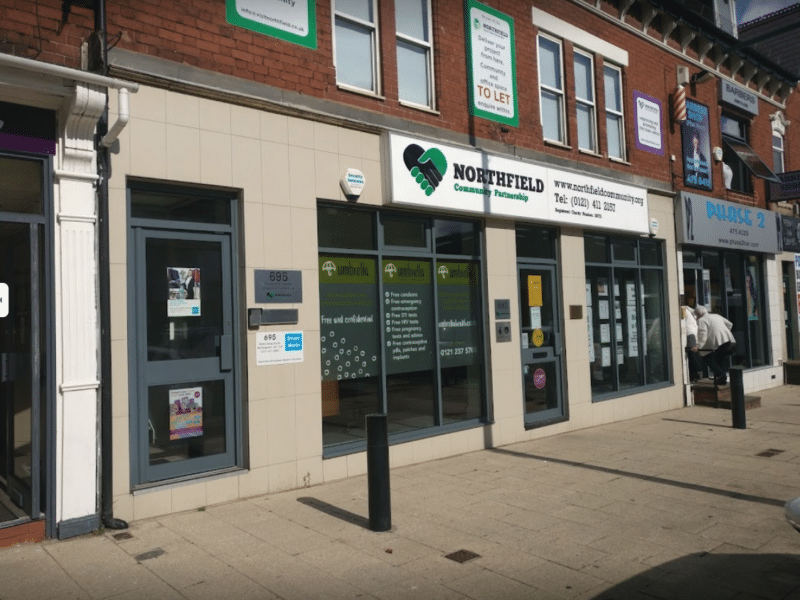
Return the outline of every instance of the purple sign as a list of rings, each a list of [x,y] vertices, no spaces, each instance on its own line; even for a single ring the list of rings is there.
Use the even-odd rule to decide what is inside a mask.
[[[662,125],[663,110],[661,101],[649,95],[633,90],[634,104],[634,117],[636,125],[636,131],[635,144],[638,149],[664,156],[664,141]]]

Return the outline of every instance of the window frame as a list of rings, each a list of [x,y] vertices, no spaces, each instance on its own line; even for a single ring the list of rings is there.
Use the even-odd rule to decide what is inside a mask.
[[[403,105],[414,107],[424,108],[430,110],[435,110],[436,102],[434,67],[434,51],[432,38],[434,31],[432,24],[432,0],[425,0],[426,5],[424,15],[425,16],[429,40],[427,41],[413,37],[396,30],[395,35],[395,45],[396,57],[399,56],[397,49],[401,41],[409,45],[426,49],[427,81],[428,100],[426,104],[422,104],[409,100],[404,100],[401,96],[399,67],[398,70],[398,101]],[[402,0],[395,0],[395,15],[397,14],[398,7]],[[395,16],[395,23],[397,23],[397,19]]]
[[[784,135],[776,131],[772,131],[772,138],[773,166],[775,174],[784,173],[785,171],[785,140]],[[776,140],[778,141],[778,145],[776,145]],[[777,164],[779,159],[780,165]]]
[[[575,86],[576,117],[577,135],[577,143],[578,149],[596,154],[598,152],[597,117],[597,96],[594,71],[595,65],[594,56],[589,52],[578,48],[574,48],[573,55],[573,78]],[[586,87],[592,92],[592,100],[587,100],[578,96],[576,58],[579,55],[589,60],[589,80]],[[580,131],[580,119],[578,111],[579,106],[584,106],[589,107],[591,144],[588,148],[581,146]]]
[[[603,62],[604,88],[604,115],[606,119],[606,148],[609,159],[621,161],[625,161],[627,157],[626,137],[625,133],[624,86],[623,74],[622,67],[609,62]],[[607,69],[617,73],[619,89],[619,110],[610,107],[608,96],[605,92],[605,78]],[[619,140],[620,156],[612,156],[609,150],[610,146],[610,132],[608,126],[608,118],[609,114],[613,115],[619,122]]]
[[[317,247],[318,255],[350,257],[356,255],[373,259],[378,266],[386,259],[422,261],[430,261],[432,272],[439,262],[477,261],[480,280],[479,288],[481,313],[480,323],[476,325],[480,340],[481,348],[477,355],[481,360],[480,403],[480,415],[457,421],[445,421],[443,410],[444,402],[442,372],[445,367],[439,352],[440,333],[439,325],[439,285],[434,274],[431,284],[434,322],[432,341],[435,347],[433,368],[435,416],[433,425],[417,429],[403,430],[390,434],[389,445],[441,435],[482,426],[491,421],[491,406],[489,392],[489,353],[490,339],[487,327],[485,282],[487,277],[484,243],[485,232],[481,221],[462,217],[429,213],[414,215],[389,209],[360,208],[322,201],[317,204],[317,209],[338,208],[370,214],[378,236],[374,249],[351,249],[344,247]],[[440,251],[437,246],[437,231],[449,222],[456,222],[471,225],[476,238],[472,250],[455,253]],[[384,239],[384,221],[424,223],[426,247],[387,245]],[[388,412],[389,394],[387,382],[391,375],[388,370],[386,343],[383,331],[386,324],[383,316],[383,311],[379,310],[378,323],[380,372],[378,376],[378,401],[383,412]],[[323,459],[361,452],[366,448],[366,439],[326,445],[323,436],[322,443]],[[382,270],[378,267],[376,289],[378,300],[385,295]]]
[[[336,73],[336,87],[369,95],[380,96],[382,88],[380,77],[380,45],[378,4],[377,0],[366,0],[372,5],[373,21],[369,22],[338,10],[336,6],[336,0],[333,0],[331,13],[332,25],[332,52],[333,63]],[[339,75],[339,67],[337,63],[337,49],[336,40],[337,18],[345,22],[369,29],[373,57],[371,68],[373,84],[373,89],[364,88],[341,81]]]
[[[563,40],[540,32],[537,36],[537,62],[539,93],[540,121],[542,128],[542,136],[545,141],[565,146],[568,145],[568,137],[566,117],[566,98],[564,64],[564,51]],[[558,48],[559,65],[561,89],[551,87],[542,83],[541,52],[541,48],[540,43],[543,38],[548,41],[555,44]],[[548,138],[545,133],[543,108],[544,104],[542,101],[543,91],[556,95],[559,101],[559,130],[562,139],[558,139]]]
[[[720,117],[720,131],[723,142],[722,146],[723,150],[723,163],[727,164],[733,170],[733,178],[731,182],[731,187],[727,190],[747,194],[752,194],[754,189],[753,176],[749,168],[741,159],[725,142],[726,137],[749,146],[750,130],[750,124],[749,119],[743,118],[737,115],[723,111]],[[738,124],[739,131],[738,135],[726,130],[723,126],[724,119]],[[738,187],[734,184],[739,183]]]

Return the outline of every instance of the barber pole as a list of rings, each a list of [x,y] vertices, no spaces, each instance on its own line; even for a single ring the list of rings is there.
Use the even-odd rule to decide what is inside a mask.
[[[682,85],[678,85],[673,95],[673,104],[672,117],[674,122],[680,124],[684,123],[687,119],[686,112],[686,94],[685,89]]]

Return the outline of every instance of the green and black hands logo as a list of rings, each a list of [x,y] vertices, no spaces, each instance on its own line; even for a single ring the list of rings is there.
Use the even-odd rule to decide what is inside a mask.
[[[403,160],[411,175],[416,181],[427,196],[431,195],[442,180],[448,166],[446,156],[437,148],[430,148],[426,150],[415,144],[411,144],[405,148],[403,155]]]

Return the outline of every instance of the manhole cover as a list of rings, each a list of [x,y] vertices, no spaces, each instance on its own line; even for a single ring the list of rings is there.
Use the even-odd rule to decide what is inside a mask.
[[[114,534],[113,537],[116,540],[121,540],[132,539],[133,537],[131,533],[127,532],[123,532],[123,533]]]
[[[784,452],[784,450],[778,449],[768,449],[764,451],[757,454],[757,456],[764,457],[772,457],[776,455]]]
[[[481,556],[477,554],[468,550],[463,550],[463,549],[452,553],[445,556],[447,558],[457,562],[462,563],[466,562],[472,559],[480,557]]]

